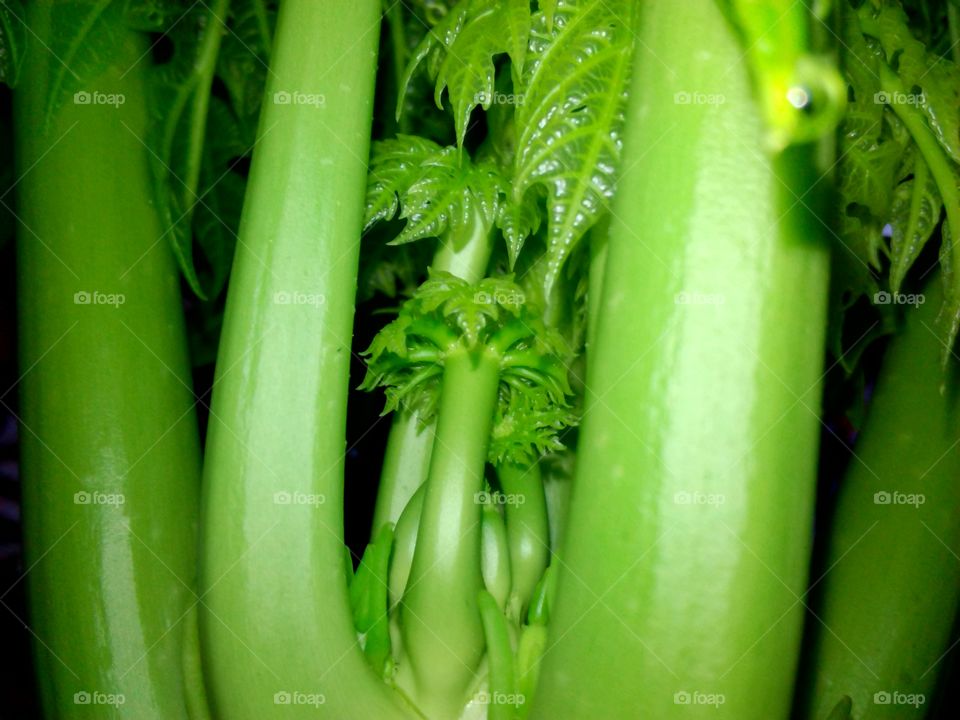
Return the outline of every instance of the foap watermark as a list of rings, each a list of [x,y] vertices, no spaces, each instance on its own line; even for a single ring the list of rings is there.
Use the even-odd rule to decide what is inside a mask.
[[[126,102],[125,95],[120,93],[107,93],[96,91],[79,91],[74,93],[73,100],[74,104],[79,105],[108,106],[118,108]]]
[[[488,705],[509,706],[517,708],[525,705],[526,699],[524,694],[520,693],[505,693],[501,691],[480,691],[474,697],[474,702],[480,705]]]
[[[677,691],[672,698],[675,705],[691,705],[712,706],[718,708],[726,702],[724,694],[718,693],[709,693],[698,691]]]
[[[874,94],[874,101],[876,104],[891,105],[899,105],[920,106],[926,104],[926,98],[924,93],[915,93],[891,92],[881,91]]]
[[[507,105],[520,106],[524,104],[524,94],[506,93],[495,91],[491,93],[481,91],[475,95],[475,102],[485,107],[492,105]]]
[[[891,691],[882,691],[876,692],[873,696],[873,702],[877,705],[891,705],[910,706],[916,709],[925,703],[925,695],[920,693],[907,693],[896,690]]]
[[[518,291],[498,291],[492,292],[478,291],[474,297],[474,301],[479,304],[487,304],[508,305],[517,306],[522,305],[526,302],[525,293]]]
[[[103,305],[118,308],[126,302],[126,298],[124,294],[120,293],[106,293],[98,291],[76,291],[73,296],[73,302],[77,305]]]
[[[873,299],[874,304],[879,305],[906,305],[918,307],[925,303],[925,295],[921,294],[917,294],[893,293],[885,291],[880,291],[874,294]]]
[[[273,302],[278,305],[320,307],[326,303],[325,295],[318,293],[311,293],[296,291],[279,291],[274,293]]]
[[[317,108],[322,108],[326,106],[326,99],[325,95],[317,93],[307,93],[299,91],[277,91],[273,93],[273,101],[275,105],[294,105],[311,106]]]
[[[674,494],[674,503],[678,505],[712,506],[718,507],[726,503],[725,495],[717,493],[706,493],[698,491],[681,491]]]
[[[721,105],[726,103],[726,99],[725,95],[718,93],[708,93],[697,91],[682,91],[674,94],[674,103],[678,105]]]
[[[274,504],[279,505],[319,506],[325,504],[326,499],[324,494],[305,493],[298,491],[279,491],[274,493],[273,498]]]
[[[120,493],[105,493],[97,491],[90,492],[86,491],[79,491],[74,494],[73,498],[76,505],[93,505],[120,506],[125,504],[125,496]]]
[[[926,499],[924,494],[918,493],[906,493],[895,491],[879,491],[874,494],[873,500],[875,505],[907,505],[917,508],[921,505],[925,504]]]
[[[499,505],[506,505],[521,506],[525,504],[526,500],[525,495],[521,493],[504,493],[497,491],[482,491],[474,493],[474,500],[475,504],[486,505],[486,504]]]
[[[292,706],[307,706],[318,707],[326,703],[326,699],[323,693],[292,691],[277,691],[272,698],[275,705]]]
[[[73,696],[73,702],[77,705],[99,705],[120,707],[125,704],[125,696],[121,693],[109,693],[93,690],[95,691],[82,691],[76,692]]]

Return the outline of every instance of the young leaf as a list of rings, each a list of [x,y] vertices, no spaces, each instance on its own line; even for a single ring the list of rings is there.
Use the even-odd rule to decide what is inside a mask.
[[[960,162],[960,114],[956,111],[960,103],[960,69],[951,61],[928,50],[925,44],[912,35],[907,15],[899,5],[885,3],[876,11],[869,3],[865,3],[859,12],[860,26],[864,33],[879,41],[889,64],[895,67],[904,87],[911,91],[902,98],[889,98],[893,102],[916,103],[925,113],[930,128],[944,149],[954,162]]]
[[[523,102],[517,108],[517,151],[514,170],[513,201],[519,205],[533,185],[543,185],[548,194],[548,286],[552,285],[562,264],[578,241],[605,210],[613,192],[621,150],[626,92],[632,52],[631,20],[634,4],[626,0],[559,0],[552,18],[542,11],[534,17],[529,54],[522,80]]]
[[[435,103],[442,108],[442,92],[447,89],[454,116],[458,146],[462,148],[471,112],[477,106],[488,109],[493,99],[495,74],[494,57],[501,54],[509,54],[516,68],[523,67],[527,47],[524,33],[529,33],[530,11],[529,2],[514,0],[464,0],[452,8],[447,14],[427,35],[416,48],[401,82],[399,116],[406,87],[421,63],[426,62],[428,75],[435,81]]]
[[[401,136],[396,139],[375,143],[371,156],[365,225],[368,229],[376,221],[392,219],[399,209],[399,217],[408,222],[392,244],[402,244],[423,238],[447,236],[457,243],[465,235],[464,230],[479,222],[484,232],[489,232],[500,213],[501,196],[505,193],[503,181],[495,165],[487,160],[476,164],[454,147],[443,147],[422,138]]]
[[[387,608],[388,576],[390,556],[393,545],[393,526],[386,523],[377,533],[375,541],[367,546],[349,589],[350,601],[360,645],[373,667],[382,673],[386,672],[391,656],[391,643]]]
[[[227,22],[228,31],[224,35],[217,63],[216,73],[226,87],[234,113],[240,120],[248,143],[252,143],[256,128],[268,70],[270,49],[277,11],[275,0],[233,0]]]
[[[170,62],[156,67],[151,107],[153,116],[148,141],[153,159],[157,202],[166,231],[170,236],[175,256],[190,287],[202,300],[209,297],[211,289],[204,286],[196,267],[193,254],[192,220],[194,209],[204,199],[198,194],[211,86],[224,25],[230,0],[217,0],[210,5],[192,6],[176,19],[168,34],[176,48]]]
[[[928,167],[923,158],[916,154],[914,160],[913,177],[899,185],[895,191],[891,208],[891,223],[892,227],[890,285],[893,292],[898,292],[907,273],[938,225],[943,204],[938,188]]]
[[[17,84],[25,39],[25,28],[23,22],[23,9],[20,0],[0,0],[0,82],[13,89]]]

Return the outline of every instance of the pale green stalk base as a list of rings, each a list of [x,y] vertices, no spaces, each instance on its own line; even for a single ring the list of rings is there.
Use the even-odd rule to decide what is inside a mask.
[[[815,201],[810,189],[808,149],[790,150],[775,163],[764,152],[764,135],[740,45],[714,0],[649,0],[642,8],[621,180],[611,226],[599,325],[588,363],[586,406],[569,520],[562,550],[556,601],[532,716],[541,719],[698,717],[773,720],[788,717],[799,645],[809,553],[818,437],[818,410],[829,258],[818,221],[806,209]]]
[[[411,573],[400,611],[403,637],[403,653],[398,680],[430,720],[445,720],[458,717],[468,698],[466,693],[483,655],[485,643],[477,599],[482,586],[480,554],[481,530],[481,504],[477,496],[482,490],[487,451],[499,384],[499,359],[482,351],[475,353],[455,349],[445,360],[436,434]]]
[[[398,699],[365,662],[353,628],[343,557],[343,512],[344,434],[352,324],[381,7],[375,0],[287,0],[282,6],[229,293],[219,356],[206,458],[202,582],[204,597],[200,626],[208,688],[215,715],[231,720],[310,717],[391,719],[407,716]]]

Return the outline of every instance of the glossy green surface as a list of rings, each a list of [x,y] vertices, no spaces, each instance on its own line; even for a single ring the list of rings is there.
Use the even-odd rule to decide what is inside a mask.
[[[818,587],[822,597],[817,607],[816,644],[810,663],[813,691],[807,717],[823,720],[845,695],[852,699],[853,719],[921,717],[930,703],[947,650],[953,642],[952,625],[960,595],[960,526],[957,521],[960,504],[960,419],[956,386],[942,394],[941,347],[936,321],[942,298],[940,276],[929,281],[923,306],[908,310],[905,330],[889,347],[864,428],[855,448],[857,456],[845,478],[834,517],[825,574]]]
[[[599,325],[588,364],[587,394],[570,515],[560,557],[557,596],[532,717],[544,719],[701,717],[769,720],[787,717],[799,644],[808,561],[817,451],[819,384],[823,352],[828,252],[821,240],[822,225],[809,214],[809,158],[804,148],[789,149],[774,164],[764,152],[765,133],[740,47],[714,0],[649,0],[642,9],[621,182],[613,211]]]
[[[201,579],[206,596],[199,621],[209,693],[217,715],[232,720],[284,717],[393,718],[404,716],[396,699],[368,665],[357,642],[348,602],[343,553],[343,483],[348,372],[380,16],[376,0],[287,0],[280,13],[257,146],[254,156],[226,309],[207,448]]]
[[[193,602],[200,467],[177,272],[153,206],[147,150],[142,141],[147,125],[143,82],[146,66],[137,63],[147,47],[131,33],[120,37],[108,68],[81,77],[81,90],[123,94],[122,105],[76,104],[68,94],[45,126],[42,113],[51,76],[62,70],[61,61],[45,49],[51,42],[50,1],[29,4],[30,44],[20,87],[14,96],[18,158],[18,271],[22,378],[20,384],[24,524],[31,631],[36,640],[34,654],[45,718],[186,719],[181,663],[184,616]]]

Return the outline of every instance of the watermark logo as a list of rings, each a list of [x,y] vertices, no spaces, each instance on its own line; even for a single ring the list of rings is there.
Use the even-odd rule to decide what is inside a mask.
[[[674,503],[678,505],[713,506],[718,507],[726,503],[725,495],[716,493],[705,493],[697,491],[681,491],[674,494]]]
[[[697,691],[679,691],[674,694],[673,699],[674,705],[695,705],[712,706],[718,708],[726,702],[724,694],[718,693],[708,693]]]
[[[892,293],[884,291],[879,291],[873,295],[874,304],[881,305],[906,305],[918,307],[925,303],[925,296],[921,294]]]
[[[521,693],[506,693],[499,691],[490,692],[488,691],[480,691],[473,698],[474,702],[479,705],[487,705],[510,706],[518,708],[524,705],[526,701],[525,695]]]
[[[505,93],[497,91],[490,93],[482,91],[475,95],[474,99],[476,103],[486,107],[493,105],[507,105],[520,106],[524,104],[524,94]]]
[[[277,691],[272,698],[275,705],[292,706],[307,706],[318,707],[326,703],[325,695],[321,693],[311,693],[296,691]]]
[[[917,508],[921,505],[925,504],[926,499],[924,494],[916,493],[904,493],[896,491],[879,491],[874,494],[874,504],[879,505],[908,505]]]
[[[876,692],[873,696],[873,702],[877,705],[895,705],[910,706],[916,709],[925,703],[925,695],[918,693],[906,693],[896,690],[891,691],[882,691]]]
[[[522,305],[526,302],[525,293],[518,291],[496,291],[492,293],[480,291],[474,295],[474,302],[478,304],[492,305],[517,306]]]
[[[120,293],[105,293],[98,291],[79,291],[74,293],[73,300],[74,304],[79,305],[98,305],[111,306],[117,309],[126,302],[125,295]]]
[[[297,491],[292,492],[286,491],[279,491],[274,493],[273,498],[274,505],[283,505],[318,506],[325,504],[326,499],[324,494],[317,494],[305,493]]]
[[[316,93],[306,93],[298,91],[278,91],[273,93],[273,101],[275,105],[294,105],[311,106],[317,108],[322,108],[326,106],[326,100],[325,95]]]
[[[274,293],[273,300],[275,304],[279,305],[302,306],[309,306],[318,308],[326,303],[325,295],[317,293],[308,293],[296,291],[279,291]]]
[[[118,93],[105,93],[97,91],[79,91],[74,93],[73,100],[74,104],[79,105],[109,106],[118,108],[126,102],[125,95]]]
[[[79,491],[73,495],[75,505],[95,505],[120,506],[125,504],[125,495],[118,493],[111,493]]]
[[[726,103],[726,99],[725,95],[718,93],[707,93],[696,91],[689,92],[685,91],[681,91],[674,94],[674,103],[678,105],[721,105]]]
[[[73,694],[73,702],[77,705],[106,705],[118,707],[125,704],[125,698],[124,694],[116,693],[108,693],[97,691],[81,691]]]
[[[678,305],[721,305],[725,303],[725,295],[714,293],[702,293],[694,291],[683,291],[674,295],[674,302]]]
[[[474,493],[474,500],[475,504],[484,505],[490,504],[495,505],[506,505],[521,506],[525,504],[526,500],[525,495],[521,493],[504,493],[497,491],[489,492],[485,491]]]
[[[874,100],[875,104],[920,106],[926,104],[926,98],[924,93],[915,93],[891,92],[881,91],[874,94]]]

